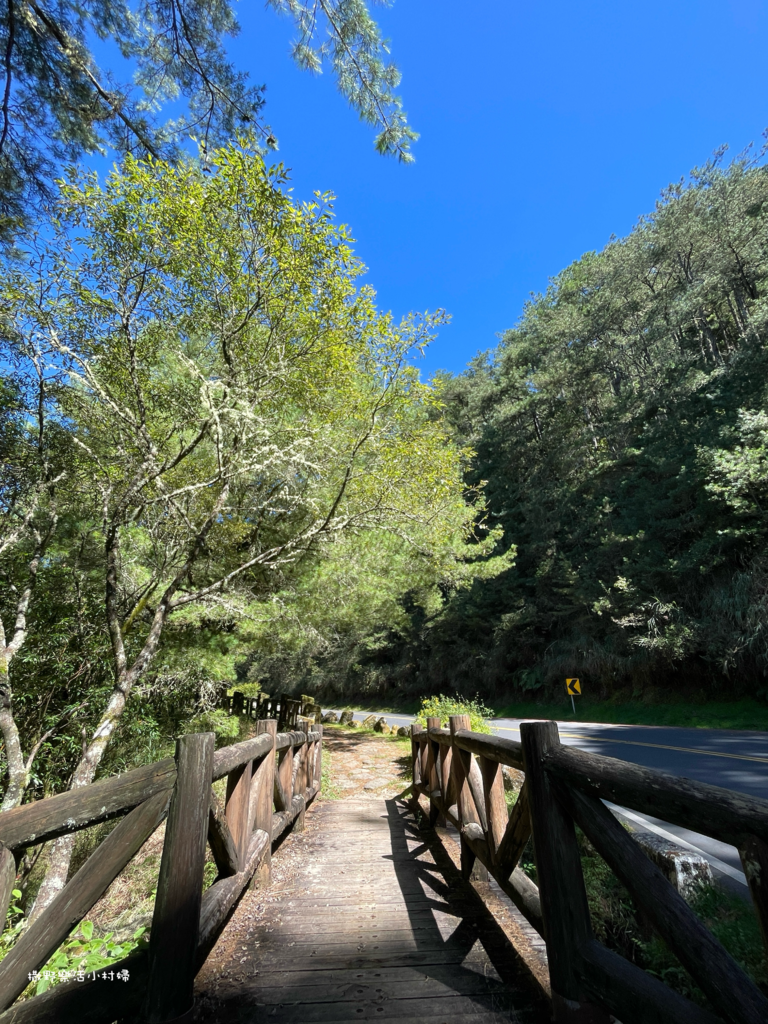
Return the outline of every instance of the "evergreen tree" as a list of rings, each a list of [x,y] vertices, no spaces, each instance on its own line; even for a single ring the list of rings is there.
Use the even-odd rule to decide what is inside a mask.
[[[227,58],[225,40],[239,31],[232,0],[8,0],[0,14],[0,234],[11,237],[33,209],[50,200],[57,167],[108,145],[123,153],[175,159],[190,133],[202,139],[208,149],[225,143],[241,130],[259,131],[266,146],[277,144],[263,117],[263,91]],[[293,17],[299,35],[292,51],[300,66],[316,71],[329,60],[342,92],[364,120],[379,127],[376,145],[379,151],[408,161],[412,133],[394,91],[400,79],[396,68],[386,59],[387,47],[363,0],[316,0],[307,4],[289,0],[270,0],[268,5]],[[134,73],[132,81],[98,65],[91,45],[94,39],[111,42]],[[161,115],[167,102],[180,100],[186,106],[182,115],[165,121]]]

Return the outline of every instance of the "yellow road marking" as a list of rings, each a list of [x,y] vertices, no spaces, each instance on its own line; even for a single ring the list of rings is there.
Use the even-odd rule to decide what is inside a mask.
[[[585,736],[581,734],[562,732],[561,736],[578,739],[588,742],[604,742],[671,750],[681,752],[703,754],[710,756],[750,761],[768,764],[768,758],[713,751],[701,748],[689,748],[677,746],[651,743],[606,737]],[[517,732],[506,727],[499,727],[498,731]]]

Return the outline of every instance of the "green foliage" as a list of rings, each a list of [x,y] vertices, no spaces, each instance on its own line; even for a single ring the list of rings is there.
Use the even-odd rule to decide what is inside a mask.
[[[39,980],[33,979],[33,994],[38,995],[61,981],[70,980],[75,976],[109,969],[136,949],[147,945],[142,937],[146,928],[137,929],[132,938],[119,943],[112,940],[112,933],[99,937],[93,937],[94,925],[88,921],[83,921],[71,934],[67,942],[63,944],[38,973]]]
[[[426,728],[427,717],[439,717],[443,728],[448,726],[450,715],[469,715],[471,731],[491,734],[492,730],[488,720],[495,716],[495,712],[484,705],[478,697],[468,699],[457,694],[453,696],[440,695],[423,697],[416,722]]]
[[[204,140],[203,160],[211,149],[229,141],[238,131],[256,129],[268,147],[277,148],[276,140],[262,119],[263,87],[256,87],[227,59],[226,40],[240,30],[231,0],[168,0],[159,4],[148,0],[104,0],[96,5],[79,0],[37,0],[33,8],[19,0],[9,0],[0,14],[0,46],[4,55],[4,101],[0,126],[0,235],[11,236],[35,205],[52,200],[56,168],[109,145],[119,152],[177,160],[192,131]],[[396,67],[385,59],[389,50],[363,0],[303,4],[294,0],[270,0],[271,7],[291,15],[300,35],[292,51],[299,66],[317,72],[327,58],[341,90],[364,121],[378,126],[377,151],[397,154],[401,160],[410,160],[409,143],[416,138],[393,91],[400,79]],[[94,39],[113,42],[111,67],[99,69],[93,51]],[[176,117],[164,121],[160,113],[169,102],[176,105]]]
[[[22,898],[21,890],[13,889],[10,904],[6,915],[5,926],[0,939],[0,962],[10,952],[23,929],[25,923],[23,909],[17,904]]]

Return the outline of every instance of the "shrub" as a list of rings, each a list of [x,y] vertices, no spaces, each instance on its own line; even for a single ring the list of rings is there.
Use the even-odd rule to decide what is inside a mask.
[[[478,696],[470,700],[457,694],[451,697],[440,694],[440,695],[422,698],[422,705],[415,722],[426,728],[426,718],[431,717],[439,717],[443,727],[447,727],[450,715],[470,715],[470,729],[475,732],[488,733],[492,731],[488,720],[496,714],[493,710],[483,705]]]

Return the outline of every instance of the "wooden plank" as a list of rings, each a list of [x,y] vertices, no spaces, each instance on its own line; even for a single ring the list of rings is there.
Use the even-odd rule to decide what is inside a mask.
[[[482,863],[476,865],[477,857],[471,844],[467,843],[464,836],[464,827],[468,824],[480,824],[480,818],[469,786],[468,773],[469,764],[462,756],[463,751],[452,745],[451,775],[457,802],[458,820],[461,836],[461,873],[463,878],[468,879],[473,878],[479,881],[487,881],[487,872]],[[449,726],[452,738],[461,730],[468,731],[470,722],[469,715],[455,715],[449,717]],[[446,809],[446,815],[450,820],[453,816],[450,809]],[[471,758],[471,754],[465,754],[465,758]]]
[[[75,927],[107,890],[110,884],[156,829],[166,814],[170,793],[165,791],[154,795],[137,807],[120,822],[55,898],[46,910],[22,934],[0,965],[0,1010],[5,1010],[22,993],[29,983],[29,973],[42,967]]]
[[[586,1002],[580,977],[577,972],[579,948],[593,938],[578,846],[572,819],[556,799],[552,784],[543,767],[543,761],[549,752],[559,745],[558,728],[555,722],[521,723],[521,738],[535,850],[536,866],[552,991],[555,1020],[564,1021],[579,1019],[608,1020],[607,1014],[602,1014]]]
[[[253,761],[248,761],[234,768],[227,777],[225,808],[226,821],[237,852],[237,863],[238,871],[243,869],[250,834],[249,823],[251,788],[253,768]]]
[[[134,770],[106,780],[27,804],[0,814],[0,842],[11,850],[41,843],[96,824],[122,814],[158,793],[171,791],[175,782],[176,766],[172,757]]]
[[[605,1005],[621,1020],[633,1024],[722,1024],[720,1018],[693,1003],[621,956],[593,940],[581,949],[582,962],[578,969],[587,990],[596,1000]]]
[[[192,1007],[195,957],[199,928],[209,804],[214,755],[214,733],[186,735],[177,741],[176,752],[178,775],[169,810],[150,937],[148,982],[144,1013],[149,1024],[160,1024],[186,1013]]]
[[[230,832],[224,811],[215,792],[211,787],[208,832],[208,840],[220,877],[228,877],[237,873],[239,869],[239,856],[237,846]]]
[[[501,989],[495,993],[478,993],[473,996],[454,994],[446,996],[421,997],[403,993],[395,1000],[387,999],[383,992],[374,992],[367,998],[362,998],[355,1002],[285,1004],[282,1000],[277,1006],[259,1002],[255,1010],[262,1019],[276,1021],[281,1024],[325,1024],[361,1020],[391,1020],[403,1017],[427,1021],[433,1020],[443,1024],[466,1018],[477,1024],[509,1024],[510,1012],[515,1010],[513,1000]]]
[[[523,785],[510,815],[506,830],[498,851],[497,860],[499,877],[508,877],[514,869],[523,853],[531,834],[531,825],[527,781]]]
[[[213,781],[217,780],[227,775],[251,761],[264,756],[270,747],[270,741],[261,735],[257,736],[243,742],[225,747],[215,752],[213,763]]]
[[[600,800],[561,784],[556,792],[600,854],[625,886],[661,936],[708,997],[716,1011],[733,1024],[764,1024],[768,1019],[768,1000],[694,913],[682,897]],[[537,852],[538,848],[534,818],[534,833]]]
[[[483,782],[483,787],[485,806],[485,812],[487,824],[485,829],[492,862],[496,865],[498,861],[498,851],[503,841],[508,822],[508,815],[504,789],[504,781],[501,767],[499,763],[482,756],[478,760]]]
[[[694,781],[657,770],[645,768],[616,759],[588,753],[573,747],[559,746],[548,754],[545,764],[547,773],[581,789],[588,793],[637,811],[657,817],[738,847],[751,835],[768,843],[768,801],[719,787]]]
[[[291,747],[286,747],[278,752],[278,767],[274,779],[274,803],[277,811],[284,811],[289,809],[292,799],[292,779],[293,751]]]
[[[271,835],[273,816],[273,806],[276,758],[274,751],[270,750],[259,763],[254,774],[252,784],[251,802],[249,813],[248,838],[254,829],[258,830],[269,836],[270,840],[253,877],[254,884],[265,886],[269,884],[271,877]],[[260,734],[268,735],[274,744],[277,726],[276,720],[261,720],[257,726]]]
[[[748,836],[742,843],[739,848],[740,857],[761,928],[764,947],[768,956],[768,844],[754,836]]]

